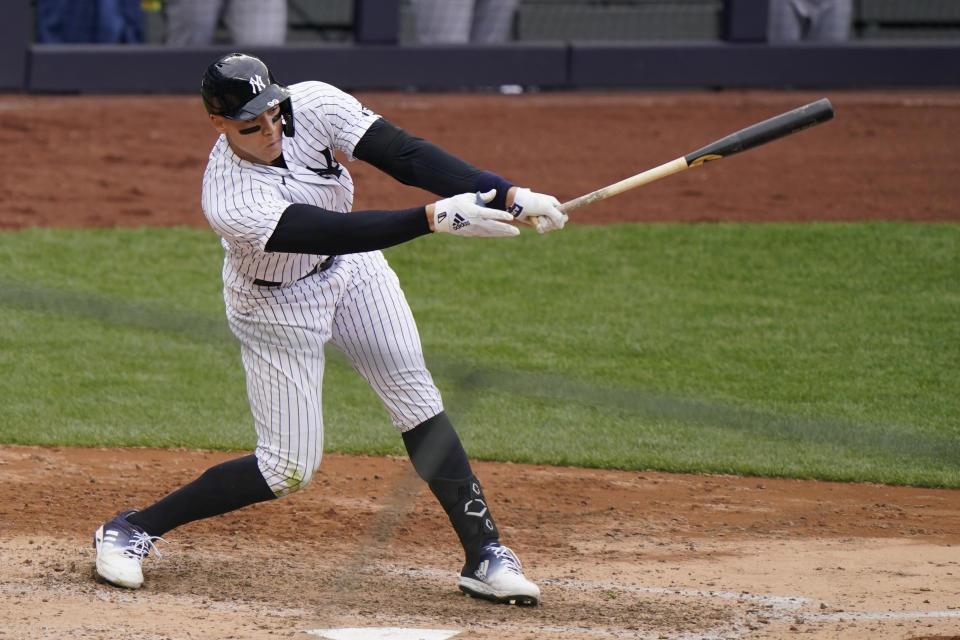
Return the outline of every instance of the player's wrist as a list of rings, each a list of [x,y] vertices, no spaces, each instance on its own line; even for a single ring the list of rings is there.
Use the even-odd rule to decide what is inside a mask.
[[[508,189],[505,200],[506,211],[511,212],[511,209],[515,203],[515,198],[519,187],[513,186]]]
[[[495,188],[497,192],[493,200],[487,204],[488,207],[504,211],[507,211],[507,198],[508,194],[514,185],[500,176],[488,171],[484,171],[480,173],[475,185],[474,191],[483,193]]]

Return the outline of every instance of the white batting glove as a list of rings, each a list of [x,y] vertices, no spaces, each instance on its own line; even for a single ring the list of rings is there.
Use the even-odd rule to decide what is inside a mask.
[[[507,223],[515,219],[508,213],[483,206],[494,198],[497,190],[493,189],[485,193],[463,193],[434,203],[434,230],[463,236],[484,237],[505,237],[519,235],[519,229]]]
[[[555,197],[534,192],[527,188],[516,188],[513,204],[507,209],[517,221],[535,226],[538,233],[542,234],[549,231],[562,229],[569,217],[559,209],[560,203]]]

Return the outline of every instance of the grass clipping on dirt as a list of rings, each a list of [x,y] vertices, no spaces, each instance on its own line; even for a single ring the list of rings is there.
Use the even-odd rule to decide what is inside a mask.
[[[419,323],[427,359],[470,454],[479,458],[581,466],[814,478],[960,488],[960,393],[960,251],[960,226],[899,223],[818,224],[752,224],[573,226],[562,232],[500,240],[429,237],[387,250]],[[237,344],[226,328],[220,287],[221,248],[212,232],[193,228],[82,230],[31,229],[0,234],[0,356],[4,401],[0,414],[0,442],[19,444],[182,447],[249,449],[255,442]],[[324,389],[327,450],[354,453],[402,453],[401,440],[365,383],[330,349]]]

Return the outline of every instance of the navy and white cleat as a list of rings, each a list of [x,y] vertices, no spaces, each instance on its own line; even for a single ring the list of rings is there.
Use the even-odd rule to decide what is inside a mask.
[[[537,585],[525,578],[520,561],[512,550],[498,542],[490,542],[482,549],[479,562],[473,567],[465,565],[459,578],[459,589],[468,595],[500,603],[524,606],[536,606],[540,600],[540,591]]]
[[[126,517],[136,511],[130,510],[119,514],[99,528],[95,533],[94,544],[97,553],[96,560],[96,571],[105,580],[115,585],[133,589],[141,588],[144,579],[141,566],[142,560],[152,552],[159,559],[161,555],[154,545],[155,540],[165,541],[160,537],[151,536],[141,529],[127,521]]]

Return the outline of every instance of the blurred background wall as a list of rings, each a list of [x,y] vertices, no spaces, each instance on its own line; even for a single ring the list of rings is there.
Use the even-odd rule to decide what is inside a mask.
[[[306,79],[323,79],[346,89],[463,90],[513,91],[571,89],[780,87],[787,88],[960,86],[960,0],[188,0],[8,0],[7,19],[0,26],[0,45],[4,62],[0,71],[0,89],[33,92],[195,92],[202,69],[219,54],[239,49],[262,56],[288,83]],[[195,15],[204,4],[207,15],[184,17],[183,6]],[[209,22],[208,30],[189,24],[190,20]],[[830,34],[822,27],[831,20],[835,23]]]

